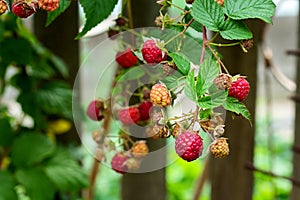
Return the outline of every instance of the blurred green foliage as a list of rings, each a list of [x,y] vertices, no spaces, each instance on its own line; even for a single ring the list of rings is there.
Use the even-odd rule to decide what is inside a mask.
[[[68,71],[63,61],[41,45],[34,35],[27,30],[20,19],[10,13],[1,16],[0,21],[0,98],[0,183],[0,200],[29,200],[80,199],[80,190],[88,186],[88,177],[86,172],[82,169],[73,153],[74,149],[64,146],[55,140],[55,134],[61,134],[67,131],[72,119],[72,89],[64,79],[68,76]],[[63,123],[62,127],[55,125]]]

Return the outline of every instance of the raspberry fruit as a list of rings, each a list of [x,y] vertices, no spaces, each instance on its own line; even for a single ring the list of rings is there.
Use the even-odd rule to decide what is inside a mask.
[[[245,78],[241,77],[238,77],[236,81],[233,81],[230,88],[229,89],[228,96],[230,96],[238,99],[240,102],[244,100],[248,95],[250,90],[250,86],[248,82]]]
[[[158,138],[168,138],[170,135],[169,127],[165,125],[157,125],[157,124],[153,126],[153,131]]]
[[[118,26],[125,26],[128,22],[128,20],[126,18],[122,17],[118,17],[115,21]]]
[[[193,0],[186,0],[187,5],[188,4],[191,4],[195,1]]]
[[[242,47],[246,53],[247,51],[248,53],[248,49],[249,51],[253,46],[253,39],[249,39],[247,40],[242,40],[241,43]]]
[[[147,145],[145,141],[142,140],[135,142],[136,143],[132,146],[131,151],[132,155],[136,158],[141,158],[146,156],[149,152],[148,146]]]
[[[167,58],[167,54],[163,51],[157,46],[157,42],[155,40],[151,39],[144,42],[143,46],[141,52],[142,50],[142,55],[145,61],[149,64],[155,64],[159,63]]]
[[[224,0],[215,0],[215,2],[216,2],[221,6],[223,6],[224,2]]]
[[[141,160],[136,158],[130,158],[126,160],[126,165],[129,171],[134,171],[139,169],[141,164]]]
[[[56,10],[59,6],[59,4],[60,0],[38,0],[38,4],[41,9],[52,12],[52,11]]]
[[[201,156],[202,155],[203,147],[203,143],[202,139],[198,134],[190,132],[184,132],[177,137],[175,144],[175,149],[177,154],[183,159],[189,162],[195,160]]]
[[[7,5],[6,1],[2,0],[0,0],[0,16],[5,13],[8,9],[8,5]]]
[[[164,85],[160,84],[155,84],[152,88],[150,92],[150,99],[153,105],[159,105],[165,107],[171,104],[171,96],[170,92]]]
[[[140,116],[139,109],[134,107],[130,107],[128,108],[124,108],[126,109],[119,110],[118,115],[119,120],[125,125],[131,125],[136,123],[140,120]]]
[[[220,90],[228,90],[230,87],[232,82],[232,78],[231,76],[227,74],[222,73],[220,74],[215,78],[213,82],[215,83],[216,87]]]
[[[138,108],[140,113],[140,120],[142,121],[149,120],[150,118],[150,111],[152,107],[152,103],[148,101],[144,101],[146,102],[142,102],[139,106]]]
[[[227,139],[225,138],[220,138],[216,140],[211,144],[210,149],[210,151],[215,158],[223,158],[229,155],[229,147],[227,141]]]
[[[137,63],[138,59],[133,53],[130,48],[127,48],[126,50],[122,52],[118,52],[116,55],[116,58],[115,58],[119,65],[120,65],[124,68],[129,68],[133,66]]]
[[[38,7],[38,6],[37,2],[33,0],[28,2],[24,0],[15,0],[12,4],[12,12],[17,16],[21,18],[26,18],[35,13]]]
[[[111,161],[111,163],[112,169],[119,173],[124,174],[128,169],[127,165],[126,167],[126,161],[130,158],[122,153],[118,153],[114,155]]]
[[[177,122],[172,130],[171,135],[175,138],[176,138],[180,135],[182,130],[181,126],[180,126]]]
[[[178,69],[176,65],[173,63],[166,63],[162,66],[163,74],[167,76],[173,75],[176,70]]]
[[[103,102],[102,102],[98,100],[95,100],[91,102],[90,103],[88,106],[86,113],[89,118],[95,121],[99,121],[103,119],[104,117],[102,113],[102,109],[104,108]]]
[[[120,31],[116,29],[112,29],[110,28],[107,33],[109,38],[112,40],[116,39],[117,37],[120,32]]]

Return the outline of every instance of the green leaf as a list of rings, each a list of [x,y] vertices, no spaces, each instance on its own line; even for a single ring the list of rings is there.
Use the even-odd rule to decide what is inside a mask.
[[[25,39],[21,38],[8,38],[0,42],[1,49],[0,47],[0,58],[1,62],[10,63],[17,63],[21,65],[26,65],[32,62],[33,52],[32,47],[29,41]]]
[[[202,97],[198,99],[198,106],[201,108],[207,109],[211,109],[217,107],[221,105],[226,101],[227,93],[225,91],[221,90],[207,96]]]
[[[178,87],[178,85],[180,81],[177,80],[179,79],[183,76],[182,75],[180,72],[176,71],[173,72],[175,73],[169,76],[167,76],[163,79],[160,81],[163,82],[167,87],[168,88],[175,88],[177,85]]]
[[[252,18],[258,18],[268,23],[272,23],[272,19],[270,18],[274,15],[275,9],[275,5],[272,0],[247,0],[249,1],[241,0],[227,0],[225,1],[224,2],[224,11],[226,15],[233,19],[238,20]]]
[[[54,198],[55,190],[55,186],[43,171],[37,168],[28,168],[24,169],[19,169],[16,173],[16,177],[19,182],[24,186],[26,190],[26,194],[30,197],[31,200],[53,200]]]
[[[47,175],[60,191],[69,191],[81,189],[88,186],[89,182],[88,181],[88,176],[86,172],[84,171],[70,154],[70,153],[64,150],[59,149],[54,156],[49,159],[45,164],[45,171]]]
[[[142,69],[144,68],[134,67],[132,68],[131,68],[125,73],[121,76],[119,81],[124,81],[135,80],[140,78],[144,76],[145,75],[145,71]]]
[[[44,111],[49,114],[56,114],[61,115],[68,118],[68,119],[72,119],[72,111],[71,113],[72,107],[72,91],[67,84],[58,81],[54,81],[46,84],[41,88],[33,94],[33,98],[40,104],[38,106]]]
[[[84,35],[90,30],[109,16],[113,10],[118,1],[119,0],[81,0],[80,3],[83,8],[85,15],[86,21],[84,27],[81,32],[77,35],[76,39],[80,38]]]
[[[46,26],[48,26],[62,13],[71,5],[71,0],[60,0],[59,5],[59,6],[56,10],[52,12],[48,12],[47,17]]]
[[[0,121],[0,131],[1,129],[0,136],[0,146],[6,147],[11,145],[13,140],[14,135],[13,128],[12,128],[8,119],[9,118],[1,118]]]
[[[195,20],[191,23],[190,27],[199,32],[202,32],[202,24],[200,23],[196,20]],[[184,21],[186,24],[191,21],[193,17],[192,16],[190,12],[189,13],[188,12],[184,18]],[[185,8],[186,11],[190,11],[190,9],[187,5]]]
[[[17,166],[25,166],[32,165],[36,163],[40,162],[49,156],[54,152],[55,146],[53,142],[49,140],[46,136],[36,133],[24,133],[14,140],[11,151],[12,151],[12,162]]]
[[[193,101],[197,101],[196,86],[194,78],[194,70],[192,70],[188,75],[185,81],[184,92],[187,97]]]
[[[213,80],[215,79],[219,72],[219,68],[218,65],[215,60],[214,60],[210,58],[209,59],[205,59],[201,65],[200,66],[196,85],[197,95],[200,96],[204,95],[211,86],[213,84]]]
[[[15,182],[13,176],[9,172],[5,171],[0,171],[0,195],[0,200],[18,200],[17,194],[16,193],[14,189],[15,185]]]
[[[193,4],[192,11],[192,15],[195,19],[196,20],[204,25],[208,29],[212,31],[219,32],[224,39],[233,40],[251,39],[253,36],[251,32],[246,26],[243,22],[230,19],[225,20],[225,14],[220,6],[213,0],[196,0]]]
[[[251,121],[251,118],[250,113],[245,105],[237,100],[236,98],[231,97],[227,97],[227,100],[223,103],[223,107],[227,110],[235,113],[239,115],[240,114],[248,120]]]
[[[176,52],[172,52],[174,53],[167,54],[171,57],[178,68],[183,75],[187,75],[189,73],[190,69],[190,62],[189,60],[184,54]]]

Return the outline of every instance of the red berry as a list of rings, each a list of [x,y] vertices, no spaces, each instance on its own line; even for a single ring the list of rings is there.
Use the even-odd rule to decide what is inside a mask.
[[[56,10],[59,6],[59,4],[60,0],[38,0],[38,4],[41,9],[52,12],[52,11]]]
[[[140,116],[139,109],[134,107],[130,107],[125,109],[119,110],[118,115],[119,120],[125,125],[131,125],[136,123],[140,120]]]
[[[36,2],[34,0],[30,2],[25,1],[21,0],[15,0],[12,4],[12,12],[17,16],[21,18],[26,18],[35,13],[38,7]]]
[[[152,103],[148,101],[144,101],[146,102],[142,102],[139,106],[138,108],[140,113],[140,120],[143,121],[150,119],[150,110],[152,107]]]
[[[126,166],[126,161],[127,161],[129,157],[121,153],[118,153],[114,155],[111,161],[111,163],[112,169],[119,173],[124,174],[128,169],[127,164]]]
[[[103,103],[97,100],[95,100],[91,102],[88,106],[86,113],[89,118],[95,121],[99,121],[103,119],[104,117],[101,111],[101,106],[102,108],[101,103]]]
[[[184,132],[177,137],[175,144],[175,149],[177,154],[183,159],[189,162],[194,160],[198,158],[202,155],[203,147],[203,143],[202,139],[198,134],[190,132]]]
[[[240,101],[243,101],[248,95],[250,90],[250,86],[248,82],[245,78],[241,77],[240,77],[235,81],[233,81],[229,89],[228,96],[230,96],[236,98]]]
[[[126,50],[122,52],[118,52],[116,55],[116,60],[118,63],[119,64],[124,68],[129,68],[133,66],[137,63],[138,59],[133,53],[130,48],[127,48]]]
[[[153,40],[148,40],[144,42],[142,49],[142,55],[145,61],[149,64],[154,64],[159,63],[167,58],[167,54],[160,49],[157,45],[156,41],[152,39]]]

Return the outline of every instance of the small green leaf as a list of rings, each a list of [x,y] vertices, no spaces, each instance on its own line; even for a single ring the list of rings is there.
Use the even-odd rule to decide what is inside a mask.
[[[26,194],[30,197],[31,200],[53,200],[54,198],[55,191],[55,187],[54,185],[43,171],[37,168],[27,168],[25,169],[19,169],[16,173],[16,177],[19,182],[24,186],[26,190]]]
[[[247,0],[249,1],[241,0],[227,0],[225,1],[224,2],[224,11],[226,15],[233,19],[238,20],[252,18],[258,18],[268,23],[272,23],[272,21],[271,17],[274,16],[275,8],[276,7],[272,0]]]
[[[71,111],[72,109],[72,91],[67,84],[57,81],[53,81],[51,82],[46,84],[32,95],[34,95],[33,97],[39,104],[38,106],[44,111],[49,114],[56,114],[61,115],[68,118],[68,119],[72,119],[73,116]]]
[[[36,133],[24,133],[14,140],[11,151],[12,151],[12,162],[17,166],[26,166],[34,164],[40,162],[49,156],[54,152],[55,146],[53,142],[49,140],[46,136]]]
[[[60,0],[59,5],[59,6],[55,11],[49,12],[48,13],[47,17],[46,26],[48,26],[62,13],[71,5],[71,0]]]
[[[145,74],[145,70],[144,72],[143,68],[138,67],[134,67],[132,68],[131,68],[122,75],[122,77],[120,77],[119,81],[124,81],[135,80],[140,78],[144,76]]]
[[[16,193],[14,189],[15,185],[15,182],[12,174],[11,174],[7,171],[5,171],[1,170],[0,173],[0,195],[0,200],[18,200],[17,194]]]
[[[251,39],[253,36],[251,32],[243,22],[230,19],[225,20],[225,14],[222,9],[222,7],[218,5],[215,1],[216,0],[196,0],[193,4],[192,11],[192,15],[195,19],[196,20],[204,25],[208,29],[212,31],[219,32],[224,39],[233,40]]]
[[[109,16],[113,10],[118,1],[119,0],[81,0],[80,3],[83,8],[85,15],[86,21],[84,27],[81,32],[77,35],[76,39],[78,39],[85,35],[89,30],[90,30]]]
[[[211,109],[219,106],[225,103],[226,101],[227,93],[225,91],[221,90],[212,94],[202,97],[198,99],[198,105],[200,108],[207,109]]]
[[[250,113],[245,105],[237,100],[236,98],[231,97],[227,97],[227,100],[223,103],[223,107],[227,110],[235,113],[239,115],[240,114],[244,117],[251,122],[251,118]]]
[[[183,75],[187,75],[189,73],[190,69],[190,62],[189,60],[184,54],[176,52],[172,52],[174,53],[170,53],[169,56],[171,57],[178,68]]]
[[[188,75],[185,81],[184,92],[187,97],[193,101],[196,101],[197,100],[196,87],[194,77],[194,70],[192,70]]]
[[[182,76],[183,75],[179,72],[175,71],[174,74],[171,75],[166,77],[162,80],[160,81],[163,82],[167,87],[168,88],[173,88],[177,86],[178,86],[179,83],[178,78],[179,80]]]
[[[212,109],[201,109],[199,112],[199,118],[202,119],[209,119],[213,112],[212,113]]]
[[[45,171],[47,175],[56,186],[57,189],[61,191],[69,191],[81,189],[88,186],[88,177],[87,173],[83,170],[71,155],[67,151],[60,149],[55,153],[55,155],[48,160],[45,165]]]
[[[0,121],[0,131],[1,129],[0,136],[0,146],[5,147],[10,146],[12,143],[14,135],[13,128],[12,128],[8,119],[9,118],[1,118]]]
[[[211,86],[213,84],[213,80],[215,79],[219,72],[219,68],[218,65],[214,59],[208,58],[207,60],[206,58],[200,66],[196,85],[197,95],[200,96],[204,95]]]

